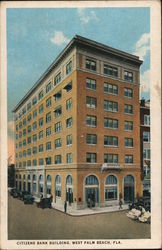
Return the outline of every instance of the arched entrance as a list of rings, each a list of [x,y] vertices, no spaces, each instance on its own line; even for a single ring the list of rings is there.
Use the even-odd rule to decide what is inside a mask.
[[[36,184],[37,186],[36,181],[36,175],[34,173],[33,178],[33,188],[32,188],[34,195],[36,192]]]
[[[31,182],[30,175],[29,173],[27,180],[28,178],[27,185],[27,190],[30,194],[31,192]]]
[[[52,176],[48,175],[47,176],[46,188],[47,196],[50,195],[51,195],[51,177]]]
[[[60,197],[61,199],[61,176],[59,175],[57,175],[55,181],[55,202],[57,202],[58,201],[59,202]]]
[[[105,181],[105,201],[113,200],[117,200],[117,179],[114,175],[111,175],[107,176],[107,177]]]
[[[40,175],[39,178],[39,184],[38,182],[39,188],[39,194],[40,192],[43,196],[43,183],[44,185],[43,181],[44,183],[43,175]]]
[[[94,175],[88,175],[90,176],[86,177],[85,182],[85,202],[86,202],[88,207],[95,207],[96,203],[99,203],[99,183],[97,177]]]
[[[69,204],[70,206],[72,202],[73,204],[73,183],[72,176],[70,175],[68,175],[66,179],[66,200]]]
[[[124,177],[124,201],[130,203],[128,202],[133,202],[134,200],[134,177],[131,175],[126,175],[128,176]]]

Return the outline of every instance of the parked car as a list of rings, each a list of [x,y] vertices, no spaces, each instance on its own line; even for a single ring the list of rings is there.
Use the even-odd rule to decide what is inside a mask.
[[[27,191],[21,191],[20,194],[19,198],[22,200],[24,200],[24,196],[27,195],[31,194]]]
[[[51,198],[43,198],[40,200],[41,201],[37,203],[37,207],[44,209],[45,208],[51,208]]]
[[[12,188],[10,191],[10,195],[13,196],[13,195],[16,191],[16,188]]]
[[[12,197],[13,195],[13,198],[18,198],[18,194],[17,190],[14,190],[13,193]]]
[[[144,197],[146,198],[142,197],[140,198],[139,198],[137,202],[133,202],[133,203],[129,205],[129,210],[133,209],[134,208],[140,210],[141,210],[141,206],[142,207],[147,211],[151,211],[151,205],[150,198],[148,197]]]
[[[34,202],[34,197],[30,194],[25,194],[23,200],[24,198],[24,204],[33,204]]]

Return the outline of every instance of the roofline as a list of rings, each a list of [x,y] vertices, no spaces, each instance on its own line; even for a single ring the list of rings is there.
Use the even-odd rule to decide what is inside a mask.
[[[114,48],[108,46],[103,44],[84,37],[77,35],[75,35],[72,39],[67,45],[60,53],[53,62],[41,76],[35,83],[33,86],[18,103],[12,111],[12,112],[16,112],[19,108],[25,101],[39,86],[48,75],[58,64],[64,57],[69,51],[77,45],[80,46],[78,45],[88,46],[94,49],[94,48],[103,52],[107,52],[107,53],[123,58],[123,56],[125,60],[133,61],[135,63],[139,66],[141,65],[143,61],[139,60],[139,57]]]

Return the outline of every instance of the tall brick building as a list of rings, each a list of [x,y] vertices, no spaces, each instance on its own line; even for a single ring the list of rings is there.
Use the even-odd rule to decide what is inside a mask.
[[[103,206],[117,204],[121,195],[125,202],[130,202],[138,195],[142,194],[140,159],[140,105],[139,101],[140,67],[142,63],[138,57],[79,36],[75,36],[41,77],[17,105],[14,109],[15,117],[16,176],[16,188],[29,190],[36,196],[40,194],[47,196],[52,193],[54,203],[62,204],[66,199],[70,206],[77,208],[84,208],[91,201],[92,206]]]

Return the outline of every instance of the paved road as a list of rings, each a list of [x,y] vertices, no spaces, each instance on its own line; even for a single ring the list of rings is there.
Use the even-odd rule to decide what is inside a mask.
[[[25,240],[28,239],[34,240],[43,239],[131,239],[150,238],[150,225],[146,224],[142,224],[138,222],[133,221],[125,215],[125,211],[119,212],[113,212],[105,214],[90,215],[77,217],[74,217],[52,209],[45,209],[37,208],[36,204],[30,205],[26,205],[21,201],[9,196],[9,213],[8,217],[9,223],[8,227],[9,239]]]

